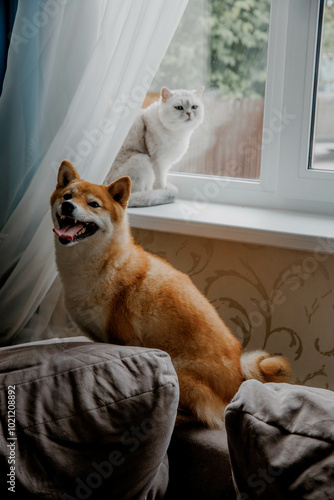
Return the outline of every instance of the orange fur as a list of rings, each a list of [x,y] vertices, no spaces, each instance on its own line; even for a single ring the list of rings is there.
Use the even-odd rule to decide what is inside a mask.
[[[60,167],[57,187],[51,197],[52,217],[57,226],[57,213],[61,213],[64,194],[71,193],[76,218],[85,217],[100,222],[98,232],[73,245],[61,245],[55,237],[57,266],[64,286],[66,306],[72,318],[84,332],[101,341],[125,345],[138,345],[165,350],[171,357],[179,379],[180,391],[180,405],[179,422],[197,420],[211,427],[222,426],[225,408],[237,391],[245,376],[247,360],[243,371],[241,364],[241,345],[223,322],[212,305],[195,287],[189,277],[174,268],[164,260],[145,251],[134,242],[130,234],[125,208],[130,194],[130,179],[122,178],[109,186],[94,185],[80,179],[72,164],[66,161]],[[260,352],[252,361],[249,375],[264,381],[271,380],[284,381],[289,367],[283,358],[268,358],[269,354]],[[100,208],[91,208],[86,202],[91,199],[99,200]]]

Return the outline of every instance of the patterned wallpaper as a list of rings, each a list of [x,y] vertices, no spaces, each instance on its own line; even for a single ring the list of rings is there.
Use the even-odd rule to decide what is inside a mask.
[[[304,252],[266,246],[261,246],[137,229],[133,229],[133,235],[136,241],[146,249],[168,260],[171,264],[191,277],[194,283],[207,297],[234,334],[241,342],[246,350],[264,349],[272,353],[281,353],[289,359],[293,370],[292,383],[334,389],[334,255],[316,252]]]

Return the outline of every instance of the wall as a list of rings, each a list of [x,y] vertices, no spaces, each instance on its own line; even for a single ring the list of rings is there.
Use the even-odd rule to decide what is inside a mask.
[[[177,268],[190,276],[197,287],[204,293],[233,332],[247,350],[265,349],[272,353],[282,353],[290,360],[293,370],[293,383],[334,389],[334,255],[306,252],[270,247],[245,244],[233,242],[134,229],[133,234],[136,241],[146,249],[166,259]]]

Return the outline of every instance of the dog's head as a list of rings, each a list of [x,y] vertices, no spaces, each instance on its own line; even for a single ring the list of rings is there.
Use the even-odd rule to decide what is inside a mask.
[[[98,244],[99,234],[106,233],[111,236],[115,228],[124,218],[124,212],[130,195],[131,181],[129,177],[122,177],[108,186],[92,184],[81,179],[71,162],[65,160],[61,164],[59,169],[56,188],[50,199],[54,231],[62,245],[72,246],[85,241],[94,241]]]

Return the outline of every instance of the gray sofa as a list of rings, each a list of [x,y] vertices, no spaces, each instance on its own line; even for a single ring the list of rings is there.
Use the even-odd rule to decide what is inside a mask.
[[[81,339],[36,345],[19,346],[0,351],[0,392],[2,432],[0,436],[0,498],[14,498],[10,488],[12,483],[18,497],[44,499],[107,499],[118,500],[137,499],[198,500],[239,499],[334,498],[333,475],[334,397],[330,391],[311,390],[311,399],[305,393],[306,389],[293,386],[269,384],[265,385],[252,381],[244,383],[226,412],[226,430],[209,430],[199,425],[174,428],[178,399],[177,377],[168,354],[159,350],[94,343]],[[324,407],[319,414],[325,416],[326,437],[321,432],[321,425],[315,433],[314,426],[319,410],[319,398]],[[302,430],[303,439],[297,448],[294,439],[296,432],[306,418]],[[280,451],[279,444],[284,448],[290,442],[295,453]],[[312,471],[313,497],[309,492],[311,487],[308,472]],[[295,421],[295,426],[288,427],[283,420],[288,416],[289,425]],[[304,489],[296,484],[307,484]]]
[[[287,384],[263,384],[254,380],[249,380],[242,385],[234,399],[226,410],[225,419],[228,436],[229,450],[236,491],[240,500],[260,500],[264,499],[277,500],[334,500],[334,393],[328,390]]]

